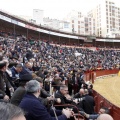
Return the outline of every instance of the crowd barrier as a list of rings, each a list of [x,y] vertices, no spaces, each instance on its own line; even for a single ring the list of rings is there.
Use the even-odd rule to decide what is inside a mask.
[[[85,72],[85,75],[84,80],[87,81],[91,81],[93,84],[94,82],[96,79],[96,78],[105,76],[117,74],[119,71],[118,69],[113,69],[111,70],[99,70],[93,71]]]
[[[111,103],[101,95],[94,90],[93,94],[94,93],[95,104],[96,103],[95,107],[95,111],[98,112],[100,108],[104,106],[110,109],[110,114],[114,119],[115,120],[120,120],[120,107],[118,107],[115,105]],[[85,81],[89,81],[88,80],[92,82],[93,84],[95,80],[95,79],[99,77],[111,75],[117,74],[119,71],[118,69],[115,69],[111,70],[104,70],[92,71],[85,73]]]

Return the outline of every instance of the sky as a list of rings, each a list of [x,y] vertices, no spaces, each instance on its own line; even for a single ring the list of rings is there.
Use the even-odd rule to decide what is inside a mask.
[[[80,11],[84,14],[86,13],[93,8],[101,1],[103,0],[0,0],[0,9],[4,10],[5,11],[14,15],[20,16],[18,15],[31,16],[32,18],[33,14],[33,9],[37,9],[44,10],[44,17],[46,17],[60,19],[64,18],[71,10],[76,10]],[[112,1],[116,1],[116,3],[120,5],[120,0],[114,0]]]

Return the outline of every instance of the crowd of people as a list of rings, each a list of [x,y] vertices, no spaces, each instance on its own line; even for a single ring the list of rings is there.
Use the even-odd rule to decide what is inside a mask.
[[[110,50],[98,49],[94,51],[87,48],[64,47],[55,45],[51,45],[47,40],[47,42],[39,41],[32,41],[28,40],[23,36],[18,36],[14,37],[9,36],[5,37],[2,33],[0,39],[1,40],[0,45],[0,99],[1,103],[6,101],[9,106],[9,102],[16,106],[20,106],[17,108],[22,108],[25,112],[26,119],[29,120],[39,120],[37,119],[44,120],[51,119],[65,120],[69,118],[74,116],[74,114],[78,112],[87,119],[96,119],[100,120],[100,114],[109,114],[107,108],[101,108],[104,112],[97,114],[96,115],[94,110],[95,102],[93,96],[93,92],[92,90],[93,86],[90,82],[86,83],[84,80],[84,72],[93,70],[104,69],[113,69],[119,67],[120,59],[120,52],[116,50]],[[54,104],[56,105],[55,109],[50,106]],[[21,111],[19,115],[24,115]],[[71,104],[68,106],[64,105],[66,104]],[[13,117],[9,119],[14,120]],[[24,120],[25,118],[20,118],[22,119]]]

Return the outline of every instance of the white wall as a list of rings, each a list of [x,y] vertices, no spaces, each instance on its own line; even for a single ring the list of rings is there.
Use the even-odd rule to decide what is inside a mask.
[[[35,9],[33,11],[33,19],[36,20],[36,24],[41,25],[39,24],[43,25],[43,24],[44,11],[43,10]]]

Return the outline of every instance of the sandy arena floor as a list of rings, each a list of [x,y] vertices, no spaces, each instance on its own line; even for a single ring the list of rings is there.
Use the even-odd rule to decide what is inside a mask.
[[[93,86],[94,87],[94,91],[95,90],[107,99],[112,103],[115,105],[120,107],[120,77],[118,76],[113,76],[115,77],[111,77],[101,78],[96,80]]]

